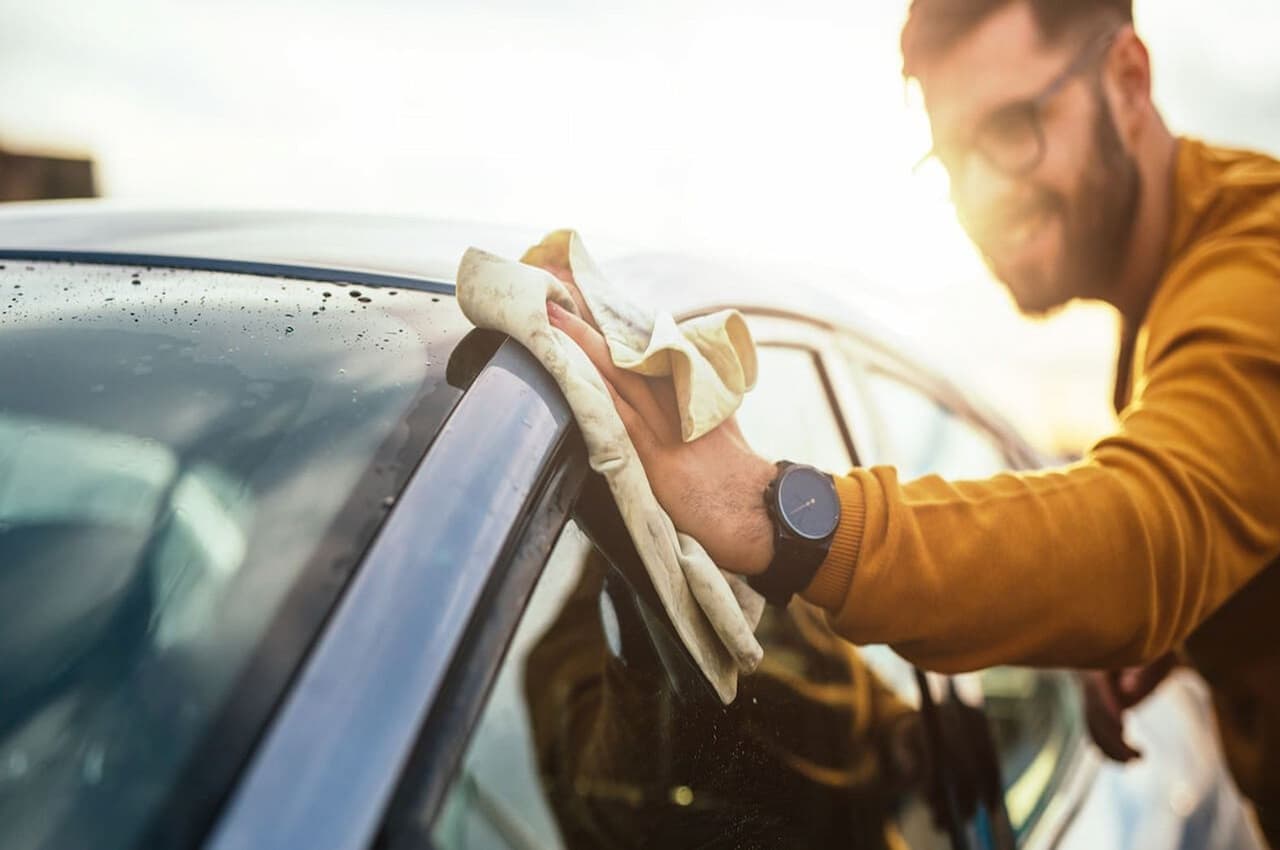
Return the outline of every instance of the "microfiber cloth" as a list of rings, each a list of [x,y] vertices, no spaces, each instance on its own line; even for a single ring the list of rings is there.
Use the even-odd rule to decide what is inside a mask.
[[[629,534],[679,636],[725,705],[736,697],[738,674],[754,671],[764,653],[754,634],[765,602],[741,577],[720,570],[696,539],[677,531],[654,495],[634,447],[596,368],[570,337],[550,325],[545,309],[548,299],[576,314],[575,302],[563,283],[544,268],[504,259],[474,248],[465,252],[456,275],[458,303],[474,325],[507,333],[531,352],[558,383],[582,431],[592,469],[605,476]],[[623,369],[671,382],[679,410],[683,440],[695,440],[731,416],[757,378],[755,346],[742,316],[732,309],[678,323],[670,315],[636,305],[608,282],[588,254],[579,235],[571,231],[558,231],[532,251],[558,251],[608,344],[614,364]]]

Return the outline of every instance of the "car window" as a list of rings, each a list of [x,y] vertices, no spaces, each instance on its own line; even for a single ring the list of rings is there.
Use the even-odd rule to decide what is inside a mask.
[[[386,498],[396,492],[456,394],[427,364],[438,358],[419,336],[421,327],[449,322],[427,293],[361,292],[352,287],[210,272],[9,261],[0,267],[0,696],[0,844],[7,848],[164,846],[153,830],[171,806],[186,806],[182,824],[199,824],[222,793],[326,609],[378,525]]]
[[[872,404],[878,412],[884,429],[883,439],[885,454],[897,468],[904,482],[933,472],[955,479],[983,478],[1007,468],[1009,463],[999,441],[992,435],[949,410],[939,402],[904,381],[876,369],[864,370],[866,385]]]
[[[1070,765],[1069,757],[1081,739],[1082,727],[1079,711],[1079,696],[1070,673],[1062,671],[1049,671],[1015,667],[999,667],[983,671],[980,676],[985,712],[990,722],[1005,784],[1005,802],[1010,822],[1016,834],[1021,837],[1031,830],[1050,803]]]
[[[1070,677],[1062,672],[1003,667],[983,671],[977,676],[1000,762],[1009,822],[1017,835],[1026,835],[1051,799],[1080,730],[1078,702]],[[953,480],[989,477],[1010,467],[997,437],[956,414],[915,386],[876,369],[865,372],[870,394],[884,424],[889,454],[883,459],[898,468],[903,481],[934,473]]]
[[[853,467],[853,461],[820,373],[816,354],[808,348],[776,345],[761,345],[758,349],[759,372],[756,388],[747,393],[737,414],[738,423],[749,444],[760,454],[773,460],[788,460],[842,473]]]
[[[696,676],[638,566],[632,546],[598,517],[599,493],[587,493],[559,539],[520,622],[431,833],[433,846],[448,850],[469,848],[754,847],[936,848],[951,846],[935,828],[921,792],[926,772],[920,716],[909,700],[878,677],[853,646],[834,635],[821,612],[798,601],[786,610],[768,610],[757,632],[765,647],[765,659],[756,674],[742,677],[736,702],[725,708]]]
[[[558,827],[542,792],[527,705],[523,696],[526,671],[519,661],[527,660],[535,645],[560,612],[580,579],[592,545],[576,523],[570,522],[560,535],[508,650],[509,662],[501,666],[478,730],[468,748],[444,812],[434,830],[441,848],[454,848],[507,846],[517,848],[558,846]]]

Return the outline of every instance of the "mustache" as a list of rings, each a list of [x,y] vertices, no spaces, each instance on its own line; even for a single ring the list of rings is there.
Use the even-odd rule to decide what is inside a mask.
[[[959,217],[966,230],[981,248],[996,243],[1008,229],[1029,218],[1043,214],[1065,216],[1067,204],[1061,193],[1041,187],[1036,187],[1023,196],[1014,200],[1000,200],[973,210],[958,209]]]

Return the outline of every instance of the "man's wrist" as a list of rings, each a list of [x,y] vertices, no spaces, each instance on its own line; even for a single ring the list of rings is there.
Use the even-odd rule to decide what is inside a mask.
[[[748,518],[743,531],[744,552],[737,571],[744,575],[756,575],[765,572],[774,559],[774,527],[762,497],[767,488],[777,475],[777,467],[772,463],[761,458],[743,492],[746,500],[744,507],[748,512]]]

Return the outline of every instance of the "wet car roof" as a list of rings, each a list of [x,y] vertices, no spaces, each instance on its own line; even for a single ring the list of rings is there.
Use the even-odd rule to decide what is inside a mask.
[[[281,264],[410,277],[452,283],[461,254],[472,245],[505,256],[517,257],[544,235],[542,230],[409,216],[290,211],[138,209],[101,201],[19,204],[0,209],[0,250],[100,252]],[[588,232],[591,253],[611,276],[618,276],[642,297],[661,294],[665,307],[679,314],[725,301],[788,309],[845,323],[858,321],[846,303],[805,284],[822,272],[695,259],[681,254],[637,251]],[[868,287],[853,275],[840,284],[862,294]]]
[[[461,253],[475,243],[497,253],[517,255],[541,234],[521,229],[401,216],[304,212],[134,209],[101,202],[19,204],[0,211],[0,249],[56,250],[192,257],[354,270],[451,282]]]
[[[113,254],[180,267],[251,272],[250,264],[272,264],[256,272],[311,279],[418,288],[451,293],[458,260],[469,246],[516,258],[544,235],[544,230],[416,216],[329,212],[154,208],[97,200],[12,204],[0,209],[0,256]],[[625,290],[681,316],[723,306],[770,311],[844,329],[950,387],[964,384],[910,342],[905,315],[856,274],[825,269],[700,259],[683,254],[644,252],[587,232],[592,254],[612,280]],[[977,403],[984,419],[998,423],[1001,418]]]

